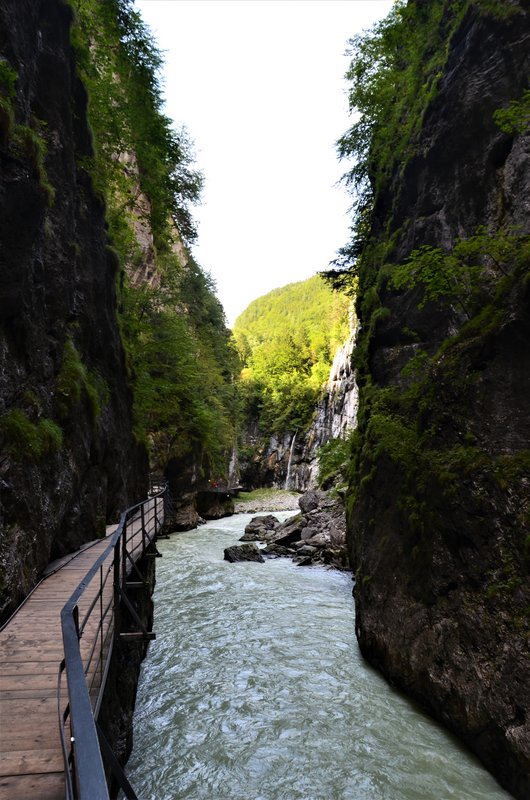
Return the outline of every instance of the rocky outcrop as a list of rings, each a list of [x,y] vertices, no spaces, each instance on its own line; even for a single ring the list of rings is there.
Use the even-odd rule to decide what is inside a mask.
[[[170,511],[167,516],[166,527],[168,531],[184,531],[193,529],[206,520],[213,520],[232,515],[235,511],[233,499],[228,491],[223,491],[219,485],[214,486],[207,476],[209,472],[204,454],[201,447],[197,446],[184,456],[171,458],[166,466],[165,477],[168,482],[170,497]]]
[[[247,544],[238,545],[227,548],[224,549],[224,560],[233,563],[248,561],[264,563],[265,561],[258,547],[252,543],[245,543]]]
[[[234,502],[230,494],[221,490],[217,491],[211,490],[197,493],[197,510],[201,517],[206,520],[214,520],[233,515],[235,511]]]
[[[318,462],[317,457],[319,449],[331,439],[345,436],[347,431],[356,426],[358,403],[358,389],[355,377],[355,369],[352,357],[356,334],[356,325],[352,317],[350,337],[347,342],[337,349],[328,379],[316,409],[313,421],[307,431],[289,432],[282,437],[271,437],[266,447],[260,448],[242,474],[242,482],[251,486],[262,486],[301,491],[316,488],[318,478]]]
[[[368,334],[369,317],[361,318],[367,362],[362,378],[359,469],[350,502],[349,547],[358,576],[355,591],[358,638],[363,654],[394,683],[405,690],[457,733],[516,798],[530,797],[530,562],[529,558],[530,436],[530,295],[527,280],[512,280],[504,295],[499,293],[477,323],[466,324],[461,309],[418,308],[418,290],[397,293],[381,280],[379,298],[386,311]],[[518,226],[519,232],[530,233],[530,136],[502,133],[493,120],[494,111],[523,94],[530,68],[530,15],[519,3],[509,3],[516,12],[499,18],[480,13],[479,4],[472,4],[451,41],[439,91],[425,114],[417,153],[378,197],[372,221],[375,239],[383,229],[394,234],[394,263],[401,263],[413,249],[426,244],[450,248],[458,236],[472,236],[480,224],[494,234],[501,226]],[[419,349],[436,357],[428,369],[429,383],[416,380],[416,403],[397,405],[410,381],[400,370]],[[370,406],[378,388],[394,401],[394,406]]]
[[[340,569],[349,569],[349,564],[346,547],[346,522],[343,504],[322,491],[309,491],[299,498],[300,512],[281,523],[272,515],[259,516],[252,519],[245,528],[245,532],[239,541],[259,541],[267,545],[261,552],[268,557],[290,557],[301,566],[316,564],[328,564]]]
[[[107,239],[103,203],[84,167],[93,152],[86,117],[87,94],[77,77],[70,37],[71,9],[59,0],[8,0],[0,6],[0,89],[2,112],[0,116],[0,401],[0,509],[0,612],[4,615],[29,591],[48,562],[104,531],[106,523],[146,491],[147,457],[132,435],[131,395],[116,314],[116,278],[118,265]]]

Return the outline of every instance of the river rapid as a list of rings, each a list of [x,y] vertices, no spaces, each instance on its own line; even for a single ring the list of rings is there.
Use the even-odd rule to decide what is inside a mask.
[[[222,549],[236,543],[252,515],[239,514],[157,543],[164,557],[158,561],[154,627],[157,635],[142,666],[134,722],[134,747],[126,772],[140,800],[445,800],[498,800],[510,797],[451,735],[434,723],[404,697],[390,688],[362,659],[355,639],[351,575],[318,567],[297,567],[288,559],[268,560],[265,564],[224,562]],[[277,517],[284,520],[293,512],[279,512]]]

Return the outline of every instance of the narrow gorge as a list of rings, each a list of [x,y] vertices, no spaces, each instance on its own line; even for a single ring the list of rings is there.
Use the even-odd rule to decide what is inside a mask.
[[[49,742],[59,738],[55,689],[66,651],[58,598],[56,641],[41,645],[44,609],[38,606],[31,635],[19,635],[37,665],[31,677],[13,656],[17,614],[40,584],[71,559],[111,539],[126,508],[150,498],[130,516],[143,547],[138,563],[122,549],[123,565],[109,567],[108,606],[104,611],[101,565],[99,640],[103,705],[82,677],[95,743],[97,720],[122,766],[133,748],[132,718],[141,659],[154,693],[140,686],[139,727],[148,731],[151,708],[163,733],[165,784],[158,783],[159,749],[144,744],[153,773],[135,775],[147,798],[257,795],[268,800],[347,800],[428,797],[530,797],[530,10],[527,0],[399,0],[368,30],[342,32],[349,42],[348,97],[351,126],[336,143],[351,196],[351,239],[318,274],[283,285],[253,300],[230,328],[212,276],[199,262],[193,209],[204,185],[186,126],[176,127],[165,108],[160,51],[134,0],[1,0],[0,5],[0,624],[0,714],[24,732],[4,736],[0,799],[36,796],[57,800],[69,785],[71,766]],[[244,529],[259,564],[227,564],[219,543],[236,546]],[[281,521],[247,520],[245,500],[262,491],[267,513],[284,502]],[[163,633],[155,640],[152,598],[158,556],[163,555],[158,613]],[[118,774],[96,746],[113,797]],[[299,742],[294,789],[285,752]],[[35,708],[54,733],[27,729]],[[327,756],[304,760],[323,734]],[[439,744],[454,768],[430,763]],[[76,609],[76,646],[83,645],[83,615]],[[134,752],[131,770],[143,773],[143,752]],[[188,726],[187,705],[197,713],[197,734]],[[193,689],[166,702],[176,683]],[[110,642],[103,639],[103,618],[112,619]],[[469,749],[461,763],[453,734]],[[285,4],[300,9],[304,24],[310,8],[303,2]],[[253,284],[252,252],[246,274],[237,279]],[[200,709],[208,711],[208,729],[201,729]],[[186,37],[186,3],[178,36]],[[277,765],[264,776],[268,752]],[[158,507],[153,486],[166,490]],[[119,628],[120,612],[135,622]],[[177,728],[164,729],[169,710]],[[153,541],[144,521],[151,514]],[[75,751],[74,728],[66,736]]]

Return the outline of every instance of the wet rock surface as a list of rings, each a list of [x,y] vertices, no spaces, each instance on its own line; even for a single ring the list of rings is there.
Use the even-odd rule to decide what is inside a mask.
[[[325,564],[347,570],[349,566],[346,548],[346,524],[343,504],[322,491],[312,491],[300,496],[299,501],[300,508],[304,510],[281,523],[272,515],[257,516],[245,527],[245,534],[239,541],[260,541],[266,545],[261,551],[266,557],[291,557],[298,565]]]
[[[245,543],[247,544],[238,545],[227,548],[224,549],[224,560],[233,563],[248,561],[263,563],[265,561],[258,547],[252,543]]]

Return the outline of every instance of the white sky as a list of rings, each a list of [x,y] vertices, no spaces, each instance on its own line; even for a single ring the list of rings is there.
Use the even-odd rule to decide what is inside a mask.
[[[350,125],[347,107],[347,84],[343,77],[350,61],[345,55],[348,39],[388,13],[393,0],[136,0],[136,6],[153,32],[165,57],[164,79],[167,113],[179,127],[184,123],[195,143],[197,167],[206,175],[201,205],[194,208],[200,237],[193,251],[197,262],[213,276],[230,326],[253,299],[287,283],[302,280],[325,268],[349,238],[348,195],[336,183],[346,168],[336,158],[335,142]]]

